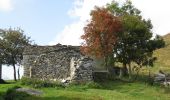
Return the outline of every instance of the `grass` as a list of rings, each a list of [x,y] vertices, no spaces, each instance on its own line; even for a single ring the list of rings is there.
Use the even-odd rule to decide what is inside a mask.
[[[159,49],[154,52],[154,56],[158,57],[157,58],[157,60],[153,69],[152,68],[153,72],[160,70],[158,69],[165,71],[166,72],[170,72],[170,34],[168,34],[163,37],[165,41],[166,45],[165,48],[163,48]]]
[[[117,81],[105,81],[107,82],[99,83],[101,87],[95,88],[89,87],[85,85],[72,85],[68,87],[64,88],[39,88],[39,90],[44,92],[42,96],[37,96],[39,97],[34,96],[30,96],[24,97],[20,99],[15,99],[18,100],[169,100],[170,98],[170,94],[169,90],[168,92],[163,88],[159,86],[150,86],[143,82],[136,82],[132,83]],[[8,89],[17,86],[24,87],[26,86],[23,86],[18,83],[12,83],[10,84],[4,84],[0,85],[0,93],[2,94],[6,94],[5,93]],[[0,98],[2,100],[3,100],[1,94]]]

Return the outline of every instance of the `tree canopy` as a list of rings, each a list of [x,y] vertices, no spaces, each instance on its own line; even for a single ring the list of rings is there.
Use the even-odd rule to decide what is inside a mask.
[[[119,62],[122,63],[124,70],[127,70],[127,64],[129,68],[128,69],[130,75],[131,73],[131,62],[135,63],[141,67],[145,65],[153,66],[153,63],[156,59],[157,58],[152,56],[154,50],[155,50],[164,46],[165,44],[163,40],[160,36],[155,36],[157,37],[153,38],[152,25],[151,20],[147,19],[147,20],[142,17],[141,15],[141,11],[134,7],[130,1],[126,1],[123,5],[119,5],[117,2],[113,2],[110,4],[108,4],[106,8],[102,8],[96,7],[94,11],[93,9],[91,12],[91,20],[84,29],[84,33],[81,38],[85,40],[83,45],[82,46],[82,51],[86,54],[97,57],[103,57],[107,66],[109,60],[108,59],[109,57],[113,59],[109,61]]]
[[[157,38],[152,39],[153,35],[152,31],[152,27],[151,20],[147,20],[142,17],[140,13],[141,13],[141,11],[134,7],[130,1],[126,1],[122,6],[117,5],[119,4],[114,2],[112,4],[108,5],[108,9],[115,15],[121,18],[123,29],[121,33],[117,35],[118,38],[114,49],[115,59],[123,64],[124,68],[126,68],[126,65],[129,65],[129,74],[131,74],[131,63],[133,62],[137,64],[141,67],[141,66],[146,65],[153,66],[153,62],[157,59],[154,57],[152,57],[153,51],[164,46],[165,44],[163,40],[160,36],[155,37]]]
[[[108,10],[104,8],[95,7],[95,10],[91,11],[91,15],[92,19],[90,21],[84,29],[84,33],[81,37],[84,41],[83,45],[82,43],[82,49],[81,47],[82,52],[93,57],[98,58],[99,58],[103,57],[105,61],[105,66],[107,66],[108,56],[110,56],[112,54],[113,48],[117,38],[116,37],[117,32],[120,32],[122,28],[122,26],[119,18],[111,14],[112,13]]]
[[[22,54],[25,46],[30,44],[30,38],[25,35],[24,34],[23,30],[19,29],[11,29],[11,28],[7,30],[2,30],[1,33],[0,48],[1,46],[1,56],[2,60],[0,61],[3,61],[2,64],[11,65],[13,66],[14,72],[14,80],[16,80],[16,70],[15,65],[17,64],[21,64],[22,56],[23,58]]]

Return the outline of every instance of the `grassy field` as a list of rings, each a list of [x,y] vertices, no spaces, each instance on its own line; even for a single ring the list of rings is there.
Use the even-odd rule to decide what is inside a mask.
[[[78,85],[80,86],[72,86],[65,88],[40,88],[39,90],[43,91],[44,92],[42,96],[36,96],[38,97],[32,96],[28,96],[24,98],[20,99],[20,100],[24,99],[25,100],[169,100],[170,98],[170,91],[164,88],[162,88],[158,86],[151,86],[144,83],[138,82],[132,83],[128,83],[117,81],[110,81],[102,83],[100,88],[92,88],[82,85],[84,86]],[[0,93],[2,94],[8,90],[10,88],[16,86],[26,87],[21,85],[17,83],[12,83],[10,84],[6,84],[0,85]],[[1,98],[2,100],[2,97]]]
[[[85,85],[75,85],[64,88],[41,88],[37,89],[44,92],[42,96],[27,96],[18,100],[170,100],[170,91],[166,89],[159,86],[152,86],[148,85],[143,82],[138,82],[130,83],[118,81],[109,81],[101,83],[100,84],[101,88],[91,88]],[[8,89],[12,87],[17,86],[26,87],[24,86],[23,86],[18,83],[13,83],[9,84],[1,84],[0,87],[0,95],[1,93],[0,99],[2,99],[2,96],[7,90]]]

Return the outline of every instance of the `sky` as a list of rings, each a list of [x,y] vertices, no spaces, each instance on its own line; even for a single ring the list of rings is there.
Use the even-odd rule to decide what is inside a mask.
[[[25,34],[31,38],[36,44],[41,45],[54,45],[58,43],[69,45],[80,45],[81,41],[80,37],[83,33],[83,27],[87,24],[87,20],[90,20],[90,16],[89,14],[92,9],[94,9],[94,6],[104,6],[108,3],[112,2],[112,0],[0,0],[0,28],[5,29],[12,28],[16,28],[18,27],[24,30]],[[170,5],[170,0],[131,0],[134,6],[138,8],[138,9],[142,11],[142,16],[147,19],[151,19],[153,26],[153,30],[152,30],[154,34],[164,35],[170,32],[170,19],[169,21],[170,15],[170,8],[169,3]],[[11,79],[13,78],[12,74],[13,72],[12,67],[9,67],[3,66],[3,78],[6,79]],[[115,0],[121,3],[125,1],[126,0]]]

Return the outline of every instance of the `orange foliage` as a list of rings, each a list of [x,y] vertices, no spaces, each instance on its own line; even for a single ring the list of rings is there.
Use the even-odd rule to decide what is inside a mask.
[[[91,56],[99,58],[104,57],[106,57],[112,53],[114,45],[116,41],[116,34],[121,31],[122,27],[121,22],[118,17],[116,17],[110,13],[107,9],[103,8],[100,8],[96,7],[96,9],[91,12],[92,19],[91,20],[84,29],[84,33],[81,37],[84,41],[84,43],[82,43],[81,51],[85,54]]]

